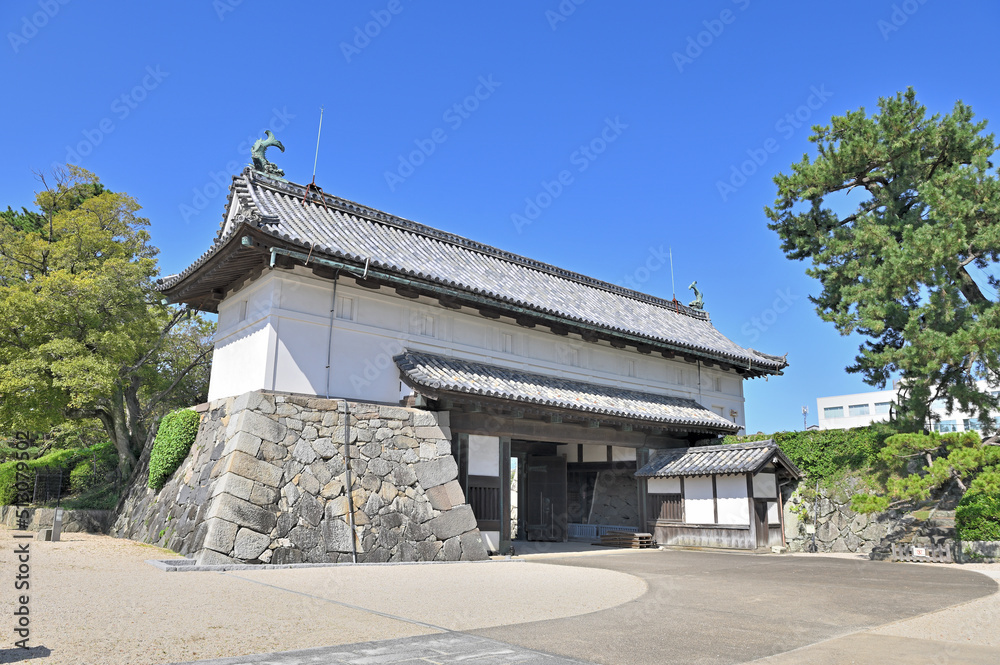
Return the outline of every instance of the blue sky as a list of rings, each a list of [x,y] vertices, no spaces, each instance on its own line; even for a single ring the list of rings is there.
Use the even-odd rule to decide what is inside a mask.
[[[697,279],[715,326],[738,343],[789,357],[785,376],[746,382],[748,431],[802,428],[801,406],[816,423],[815,397],[867,390],[861,379],[844,373],[859,344],[819,320],[806,296],[820,291],[799,263],[785,259],[762,211],[776,196],[771,178],[810,150],[808,127],[911,86],[931,110],[946,112],[961,98],[982,118],[1000,118],[995,42],[1000,6],[992,2],[926,0],[805,3],[728,0],[692,3],[549,0],[470,3],[397,0],[267,3],[251,0],[158,3],[6,0],[0,11],[5,140],[0,205],[32,206],[36,171],[71,160],[98,174],[108,187],[136,196],[150,220],[164,275],[184,268],[212,243],[225,201],[224,184],[249,161],[249,144],[271,126],[287,150],[268,154],[294,182],[310,181],[320,105],[326,107],[316,181],[325,191],[540,260],[670,298],[670,267],[658,258],[672,247],[678,299],[691,300],[687,285]]]

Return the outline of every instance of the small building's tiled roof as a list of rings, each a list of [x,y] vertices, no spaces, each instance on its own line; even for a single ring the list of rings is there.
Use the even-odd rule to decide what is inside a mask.
[[[335,197],[310,195],[304,204],[306,188],[248,170],[234,178],[223,223],[213,247],[181,273],[164,278],[157,288],[168,293],[183,285],[226,244],[240,240],[232,236],[241,223],[249,224],[277,240],[297,245],[317,258],[328,257],[414,280],[458,290],[509,308],[518,308],[616,334],[628,335],[724,361],[752,373],[779,373],[787,364],[786,359],[739,346],[714,328],[707,313],[527,258]]]
[[[772,439],[754,442],[728,445],[719,445],[665,450],[636,472],[636,477],[673,477],[756,473],[773,460],[778,462],[796,477],[801,477],[802,473],[784,454]]]
[[[674,428],[690,428],[725,433],[735,432],[739,427],[690,399],[655,394],[551,376],[504,367],[408,350],[394,359],[406,384],[435,398],[443,394],[456,394],[476,396],[549,409],[578,411],[597,417],[642,421],[655,425]]]

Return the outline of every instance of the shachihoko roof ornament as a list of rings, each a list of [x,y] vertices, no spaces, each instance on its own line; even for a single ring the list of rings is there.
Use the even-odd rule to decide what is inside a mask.
[[[284,153],[284,146],[274,135],[270,130],[265,130],[266,139],[260,139],[256,140],[252,147],[251,154],[253,168],[258,171],[271,176],[282,178],[285,172],[266,158],[266,150],[270,147],[275,147]]]

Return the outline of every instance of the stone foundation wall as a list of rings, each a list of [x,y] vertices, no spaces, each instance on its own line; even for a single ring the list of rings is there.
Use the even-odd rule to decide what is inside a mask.
[[[598,473],[594,490],[593,505],[589,520],[589,524],[627,526],[639,526],[637,483],[632,470],[606,470]]]
[[[233,400],[213,402],[202,414],[197,437],[187,457],[160,491],[156,492],[147,486],[149,455],[148,445],[139,463],[131,484],[126,490],[115,511],[109,533],[114,536],[153,544],[173,550],[185,556],[193,555],[200,549],[205,531],[199,529],[204,523],[215,482],[219,474],[213,471],[225,447],[223,420]]]
[[[185,554],[195,554],[201,564],[237,562],[261,563],[350,562],[355,548],[359,562],[483,559],[487,556],[472,513],[457,482],[458,468],[452,456],[447,415],[400,407],[350,403],[351,488],[347,487],[347,469],[344,456],[344,427],[338,401],[255,392],[212,403],[203,417],[197,440],[187,460],[159,494],[136,486],[123,503],[113,533],[163,545]],[[353,503],[354,533],[348,516]]]
[[[104,533],[108,530],[111,515],[111,511],[105,510],[64,510],[61,532],[79,532]],[[0,523],[11,529],[18,529],[18,514],[23,511],[28,513],[28,525],[25,530],[34,531],[53,527],[55,509],[49,508],[20,508],[16,506],[0,506]]]
[[[821,487],[815,506],[816,517],[814,522],[814,489],[810,488],[806,497],[801,486],[785,498],[784,512],[785,532],[789,550],[793,552],[807,551],[813,540],[812,534],[807,532],[807,525],[816,525],[816,543],[818,552],[841,552],[869,553],[887,536],[906,527],[912,520],[899,511],[888,511],[883,513],[863,514],[856,513],[850,509],[850,496],[856,491],[852,482],[830,491]]]

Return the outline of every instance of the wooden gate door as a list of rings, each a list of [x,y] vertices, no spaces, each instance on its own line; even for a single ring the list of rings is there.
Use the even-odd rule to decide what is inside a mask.
[[[754,515],[756,531],[756,545],[758,548],[763,547],[767,547],[769,542],[769,529],[767,513],[767,500],[754,500]]]
[[[538,456],[528,455],[527,460],[525,490],[522,496],[526,498],[525,517],[525,529],[526,539],[530,541],[542,541],[559,542],[568,540],[567,495],[567,469],[565,457],[559,456]]]

